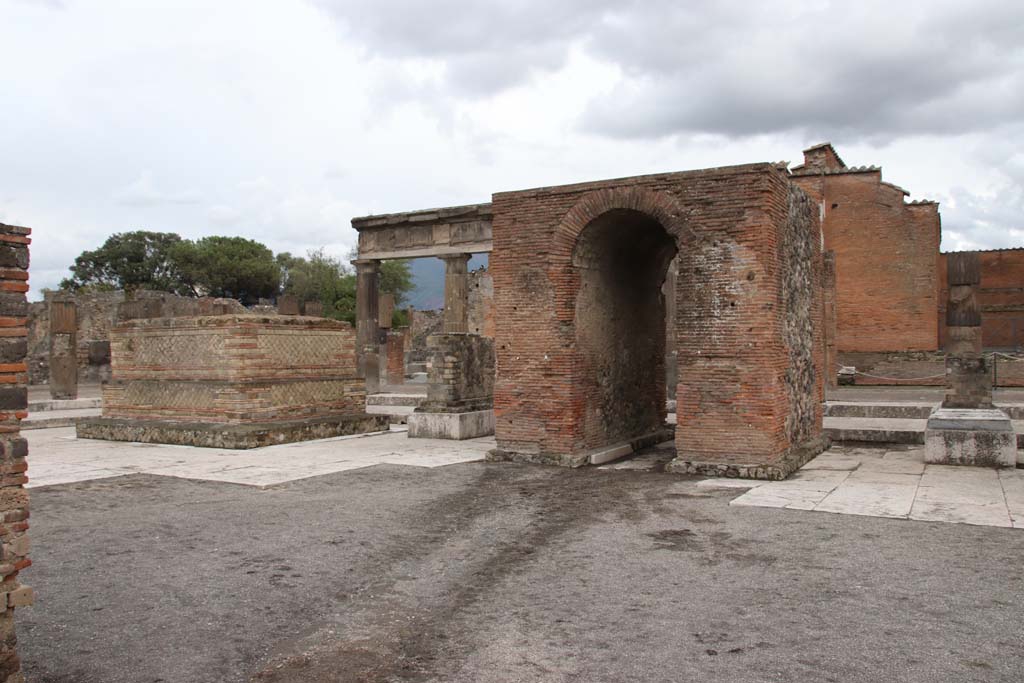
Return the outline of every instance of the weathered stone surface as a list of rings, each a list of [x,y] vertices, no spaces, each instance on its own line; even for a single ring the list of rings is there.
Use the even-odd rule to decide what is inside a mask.
[[[986,467],[1015,467],[1017,458],[1017,438],[1009,418],[1004,412],[994,409],[961,409],[939,408],[929,417],[925,433],[925,462],[932,464],[967,465]]]
[[[79,433],[82,437],[208,445],[229,448],[250,448],[271,443],[352,433],[366,426],[377,428],[379,417],[368,418],[365,413],[365,382],[356,375],[355,334],[348,323],[320,318],[289,316],[228,315],[220,316],[131,320],[110,331],[114,379],[103,386],[103,420],[78,423]]]
[[[409,438],[426,438],[460,440],[489,436],[494,433],[494,411],[489,409],[466,412],[422,412],[418,410],[408,415],[407,421]]]
[[[195,422],[178,422],[158,420],[134,420],[111,418],[94,418],[80,421],[77,426],[77,438],[185,445],[210,448],[249,449],[279,444],[374,432],[387,431],[390,425],[388,415],[364,415],[320,417],[297,420],[270,421],[254,424],[215,424]]]
[[[426,343],[431,352],[427,399],[418,410],[425,412],[465,412],[489,409],[493,407],[495,363],[494,342],[490,338],[469,334],[442,334],[429,337]]]

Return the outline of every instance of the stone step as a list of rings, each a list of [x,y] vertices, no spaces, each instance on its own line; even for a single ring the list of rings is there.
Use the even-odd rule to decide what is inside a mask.
[[[825,404],[825,417],[850,418],[913,419],[926,420],[933,410],[938,406],[934,403],[893,402],[860,402],[830,401]],[[1024,405],[1016,404],[1006,404],[997,407],[1004,411],[1014,420],[1024,420]]]
[[[833,442],[867,442],[901,444],[923,444],[927,419],[848,417],[825,417],[824,422],[825,433]],[[1024,421],[1014,420],[1013,425],[1017,435],[1018,448],[1024,449]]]
[[[421,373],[426,373],[428,368],[426,362],[411,362],[407,364],[406,372],[410,374]]]
[[[91,398],[63,399],[49,399],[30,401],[27,407],[29,413],[49,411],[59,411],[85,409],[97,408],[101,407],[101,397],[90,397]]]
[[[46,410],[34,413],[30,412],[27,418],[21,421],[21,430],[38,429],[43,429],[74,426],[82,419],[92,418],[101,416],[101,408],[91,408],[64,410]]]
[[[426,394],[410,393],[378,393],[367,395],[366,401],[368,408],[371,406],[387,406],[416,407],[426,400]]]

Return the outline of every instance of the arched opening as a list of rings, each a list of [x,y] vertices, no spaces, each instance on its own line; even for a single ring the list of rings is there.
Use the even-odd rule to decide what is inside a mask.
[[[576,345],[579,359],[578,386],[585,405],[583,448],[591,449],[619,443],[647,435],[661,428],[665,419],[665,392],[666,306],[662,288],[668,267],[677,250],[676,239],[655,219],[639,210],[615,209],[602,214],[588,223],[579,235],[573,253],[572,264],[580,276],[575,311]]]

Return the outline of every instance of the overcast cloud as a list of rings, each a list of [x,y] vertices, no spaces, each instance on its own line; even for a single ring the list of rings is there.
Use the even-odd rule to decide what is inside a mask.
[[[830,139],[850,165],[881,164],[886,179],[942,204],[944,249],[1024,246],[1024,40],[1024,1],[715,2],[560,0],[295,0],[291,2],[54,0],[0,0],[0,150],[0,221],[34,227],[32,295],[57,284],[78,252],[99,245],[110,233],[140,228],[176,231],[183,235],[240,234],[298,254],[320,246],[343,257],[356,239],[347,222],[355,215],[487,200],[493,191],[608,177],[767,160],[800,161],[803,147]]]

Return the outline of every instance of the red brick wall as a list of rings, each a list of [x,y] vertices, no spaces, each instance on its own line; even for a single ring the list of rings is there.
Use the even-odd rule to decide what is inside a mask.
[[[982,313],[982,342],[985,348],[1016,348],[1024,345],[1024,249],[1005,249],[979,252],[981,264],[981,283],[978,294],[979,303]],[[939,300],[939,330],[942,343],[945,344],[945,311],[948,288],[946,282],[946,254],[939,254],[940,293]]]
[[[20,421],[27,416],[27,391],[28,375],[25,360],[27,348],[27,305],[26,300],[29,260],[30,229],[0,224],[0,538],[2,545],[0,556],[0,681],[7,683],[22,681],[14,625],[14,608],[32,603],[32,589],[19,583],[19,572],[30,566],[28,530],[29,506],[28,492],[23,486],[27,481],[27,441],[20,436]]]
[[[388,330],[386,338],[386,364],[387,384],[400,385],[405,382],[405,352],[409,330],[408,326]]]
[[[937,204],[906,204],[901,189],[881,181],[881,171],[871,170],[794,176],[792,181],[822,202],[825,248],[836,252],[836,276],[837,352],[870,351],[934,350],[938,348],[937,322],[938,296],[937,262],[940,234],[940,222]]]
[[[782,283],[791,264],[784,263],[782,239],[790,208],[788,177],[769,164],[750,165],[495,194],[493,200],[494,249],[490,268],[494,280],[497,369],[495,393],[496,433],[499,450],[555,460],[598,446],[602,435],[584,432],[588,410],[593,410],[585,379],[591,371],[577,347],[576,301],[581,279],[571,260],[577,237],[592,220],[612,209],[638,211],[653,217],[678,240],[679,270],[676,303],[679,369],[677,447],[680,457],[697,461],[770,464],[800,445],[791,441],[793,435],[815,438],[821,431],[820,405],[823,353],[815,351],[802,369],[817,387],[810,396],[796,397],[792,389],[793,356],[785,338],[787,298]],[[810,211],[814,234],[804,234],[815,254],[806,262],[815,275],[808,282],[816,288],[820,274],[816,216]],[[820,331],[820,293],[808,298],[806,335]]]

